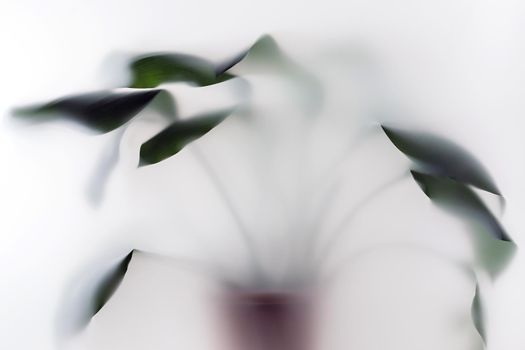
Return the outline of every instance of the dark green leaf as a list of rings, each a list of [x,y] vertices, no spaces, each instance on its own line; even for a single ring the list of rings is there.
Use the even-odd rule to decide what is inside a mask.
[[[425,174],[415,171],[411,171],[412,175],[423,191],[434,203],[453,214],[465,219],[478,234],[475,237],[478,253],[478,257],[482,265],[494,276],[498,274],[506,265],[515,252],[516,246],[501,225],[499,221],[486,206],[480,198],[468,185],[443,177]]]
[[[38,107],[21,109],[16,111],[17,115],[36,121],[61,118],[69,119],[82,124],[101,133],[109,132],[119,127],[131,119],[150,103],[162,90],[134,90],[130,91],[107,91],[84,94],[61,98]]]
[[[466,215],[479,221],[482,221],[492,236],[500,240],[511,241],[499,222],[486,206],[475,192],[466,185],[456,181],[443,177],[425,174],[415,171],[411,171],[412,175],[427,196],[438,204],[447,208],[457,214]]]
[[[81,273],[77,274],[75,278],[65,289],[65,294],[61,299],[62,307],[58,310],[59,314],[57,325],[58,327],[57,331],[62,335],[67,336],[74,334],[80,331],[89,324],[91,320],[107,303],[119,286],[127,271],[130,262],[134,253],[134,249],[125,256],[118,258],[110,264],[95,264],[96,267],[91,266]]]
[[[217,77],[215,67],[208,61],[198,57],[189,55],[174,53],[162,53],[160,54],[155,54],[139,57],[132,62],[130,67],[132,71],[132,80],[131,87],[138,88],[152,88],[167,82],[187,82],[199,86],[204,86],[216,83]]]
[[[108,271],[97,287],[94,293],[92,306],[93,306],[92,312],[92,316],[102,309],[102,308],[107,302],[109,300],[120,284],[126,273],[134,252],[133,250],[123,258],[112,270]]]
[[[499,195],[502,195],[493,180],[481,163],[468,152],[459,146],[451,142],[437,136],[425,133],[419,133],[382,126],[382,128],[388,137],[397,148],[407,156],[415,161],[418,170],[435,175],[448,177],[459,182],[469,184],[483,190]]]
[[[178,120],[173,123],[156,135],[142,145],[140,151],[140,166],[157,163],[174,155],[184,148],[189,143],[201,137],[223,121],[226,117],[232,113],[232,110],[226,110],[207,114],[184,120]]]

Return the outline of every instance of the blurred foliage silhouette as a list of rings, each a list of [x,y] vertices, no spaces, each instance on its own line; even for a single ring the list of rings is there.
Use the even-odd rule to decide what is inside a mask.
[[[146,54],[133,59],[130,64],[131,82],[128,88],[82,94],[61,98],[39,106],[17,109],[16,115],[35,122],[61,119],[71,120],[99,133],[105,133],[127,126],[145,108],[156,100],[160,103],[170,123],[140,146],[140,166],[147,166],[161,162],[175,155],[192,142],[205,135],[226,119],[235,109],[210,111],[180,120],[176,114],[175,100],[169,91],[157,87],[165,83],[182,82],[199,87],[221,83],[231,79],[243,77],[231,73],[230,69],[239,65],[242,72],[260,72],[288,76],[307,92],[309,102],[322,100],[322,88],[315,76],[305,71],[285,55],[271,36],[263,36],[248,49],[228,60],[217,64],[199,57],[177,53],[160,53]],[[492,276],[496,276],[510,259],[515,249],[515,245],[498,220],[471,187],[485,191],[503,198],[499,189],[485,168],[470,153],[454,143],[434,135],[381,126],[388,139],[404,154],[412,160],[411,174],[426,196],[438,206],[453,214],[466,220],[474,230],[477,238],[478,257],[482,265]],[[93,306],[85,324],[103,308],[121,281],[133,256],[133,250],[106,273],[88,301]],[[486,337],[483,321],[483,313],[479,287],[477,283],[472,308],[472,318],[484,342]]]

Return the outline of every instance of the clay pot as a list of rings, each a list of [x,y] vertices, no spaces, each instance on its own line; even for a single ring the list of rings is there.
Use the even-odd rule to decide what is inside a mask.
[[[303,294],[296,293],[266,292],[232,292],[225,299],[225,309],[228,333],[231,337],[231,343],[234,350],[307,350],[311,342],[311,317],[312,311],[311,298]]]

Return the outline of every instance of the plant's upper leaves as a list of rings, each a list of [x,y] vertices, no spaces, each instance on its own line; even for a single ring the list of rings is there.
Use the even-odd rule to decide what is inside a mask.
[[[249,59],[253,59],[259,61],[285,64],[284,63],[288,60],[282,52],[277,43],[270,35],[264,35],[257,40],[250,48],[246,53],[243,58]]]
[[[216,72],[216,69],[212,63],[208,61],[196,56],[174,53],[161,53],[159,54],[153,54],[142,56],[132,61],[130,66],[132,73],[132,80],[131,87],[138,88],[152,88],[167,82],[187,82],[199,86],[204,86],[213,84],[226,79],[217,79],[224,72]]]
[[[475,327],[482,339],[484,344],[486,344],[486,335],[484,317],[483,306],[480,293],[479,285],[476,285],[475,293],[474,296],[471,308],[471,316]]]
[[[478,246],[478,257],[481,263],[488,271],[493,276],[497,275],[506,265],[514,253],[516,246],[506,232],[498,220],[487,207],[479,197],[468,185],[443,177],[425,174],[415,171],[411,171],[412,175],[425,194],[438,205],[451,213],[467,220],[476,231],[479,231],[480,235],[476,235],[476,242]]]
[[[190,119],[180,120],[175,121],[166,128],[143,144],[140,150],[140,166],[154,164],[166,159],[174,155],[184,148],[189,143],[201,137],[223,121],[226,117],[232,113],[232,110],[215,112],[194,117]]]
[[[299,95],[293,93],[293,98],[299,98],[298,103],[308,114],[315,114],[321,109],[324,99],[324,90],[322,85],[318,78],[287,55],[270,35],[264,35],[257,40],[247,51],[238,56],[238,60],[235,64],[231,66],[233,72],[240,74],[267,74],[274,75],[285,78],[292,82],[294,87],[301,92]]]
[[[284,53],[275,40],[269,35],[264,35],[257,40],[250,48],[237,56],[230,64],[228,70],[232,68],[239,67],[242,72],[257,73],[266,73],[272,71],[292,78],[302,85],[306,84],[310,89],[312,84],[317,88],[319,83],[317,79],[299,65]]]
[[[134,250],[133,250],[125,256],[116,266],[105,275],[100,284],[96,288],[93,296],[92,307],[92,316],[94,316],[97,312],[101,310],[114,293],[124,277],[127,271],[130,262],[133,256]]]
[[[185,82],[198,86],[205,86],[220,83],[236,77],[230,70],[237,66],[241,66],[241,73],[248,72],[267,72],[272,71],[292,78],[306,93],[305,103],[308,109],[316,110],[322,99],[322,89],[318,80],[299,66],[285,55],[271,36],[265,35],[260,38],[249,48],[243,51],[232,58],[216,64],[202,58],[195,56],[176,53],[165,53],[149,54],[138,57],[131,62],[132,81],[130,86],[134,88],[153,88],[168,82]]]
[[[469,184],[478,188],[501,196],[501,193],[491,177],[481,163],[468,152],[459,146],[451,142],[437,136],[425,133],[419,133],[382,126],[383,130],[394,145],[407,156],[415,161],[421,171],[435,175],[448,177],[459,182]]]
[[[132,73],[132,80],[131,87],[138,88],[153,88],[167,82],[186,82],[198,86],[205,86],[222,82],[230,79],[236,76],[227,72],[239,63],[247,58],[258,61],[270,60],[275,63],[277,61],[283,61],[283,56],[276,43],[270,36],[266,35],[257,40],[251,47],[232,58],[218,64],[214,64],[209,61],[199,57],[190,55],[175,53],[166,53],[148,54],[137,58],[133,60],[130,66]]]
[[[264,67],[272,66],[275,68],[287,68],[291,71],[291,68],[297,68],[295,64],[290,59],[285,56],[275,40],[269,35],[264,35],[247,49],[238,54],[232,58],[225,61],[215,66],[215,71],[218,79],[226,80],[230,76],[235,76],[227,72],[242,62],[247,65],[251,66],[251,70],[259,70]]]
[[[242,61],[245,58],[249,51],[249,49],[240,53],[235,56],[220,63],[215,65],[215,73],[218,78],[225,76],[229,76],[233,77],[235,76],[227,73],[231,68],[232,68]],[[224,80],[228,80],[223,78],[222,78]]]
[[[49,119],[64,118],[69,119],[82,124],[101,133],[105,133],[113,130],[119,127],[131,119],[150,103],[162,90],[127,90],[123,91],[106,91],[76,95],[58,99],[41,106],[16,110],[16,114],[36,121]]]

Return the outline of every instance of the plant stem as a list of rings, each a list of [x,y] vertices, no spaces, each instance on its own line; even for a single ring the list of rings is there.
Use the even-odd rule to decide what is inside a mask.
[[[344,229],[348,226],[358,213],[363,210],[366,206],[368,204],[374,200],[381,194],[395,184],[406,178],[408,174],[405,171],[404,173],[386,182],[378,187],[368,195],[362,199],[356,204],[353,207],[343,218],[333,231],[328,234],[328,241],[321,250],[319,257],[313,259],[321,266],[343,236]],[[317,240],[313,240],[312,247],[314,244]]]
[[[256,285],[265,280],[264,273],[259,258],[255,242],[238,213],[232,201],[215,171],[204,155],[197,146],[196,144],[193,144],[191,148],[192,152],[199,161],[213,183],[219,195],[231,214],[237,226],[240,237],[248,250],[248,257]]]

